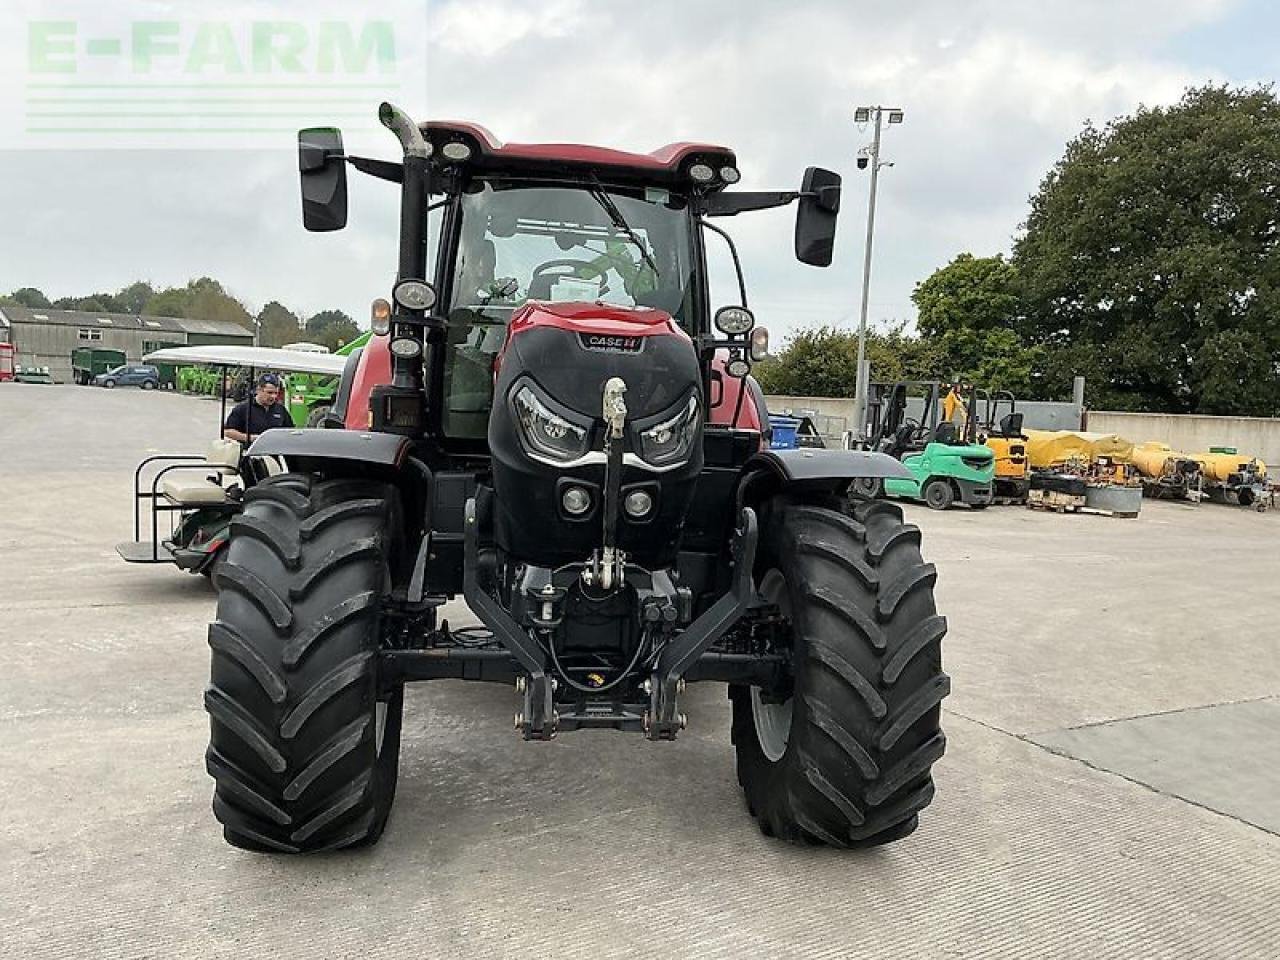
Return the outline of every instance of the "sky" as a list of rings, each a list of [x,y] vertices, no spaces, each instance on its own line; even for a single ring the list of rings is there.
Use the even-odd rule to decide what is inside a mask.
[[[756,315],[780,339],[800,327],[857,325],[869,177],[854,162],[872,131],[853,122],[854,107],[877,103],[904,109],[905,123],[886,129],[878,203],[869,314],[874,325],[913,321],[912,288],[959,252],[1008,253],[1038,183],[1084,124],[1175,101],[1189,84],[1268,84],[1280,71],[1280,5],[1261,0],[917,0],[899,3],[834,0],[437,0],[422,4],[398,0],[384,9],[422,37],[412,81],[393,92],[415,118],[475,119],[508,141],[586,142],[639,151],[690,138],[734,147],[746,189],[794,189],[807,165],[829,166],[846,178],[834,264],[825,271],[797,264],[791,250],[794,209],[750,214],[724,222],[739,244]],[[395,268],[397,195],[388,184],[352,175],[350,224],[344,233],[306,234],[301,227],[294,139],[286,132],[256,138],[251,149],[174,149],[168,140],[131,150],[93,140],[32,148],[0,112],[0,291],[35,285],[52,297],[116,289],[138,278],[169,286],[203,274],[218,278],[253,310],[276,298],[303,316],[336,306],[364,321],[370,299],[387,293]],[[21,36],[24,18],[59,16],[62,0],[5,2],[0,35]],[[392,136],[351,120],[350,151],[395,159]],[[94,3],[95,18],[126,21],[180,3]],[[0,59],[0,99],[15,103],[30,76],[14,56]],[[382,90],[355,92],[343,116],[374,115]],[[255,17],[299,7],[283,0],[254,4]],[[329,119],[302,111],[299,125]]]

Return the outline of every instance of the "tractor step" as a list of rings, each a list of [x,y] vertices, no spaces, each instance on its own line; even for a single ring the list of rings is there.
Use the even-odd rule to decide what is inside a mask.
[[[144,564],[159,563],[174,564],[174,555],[166,544],[149,541],[120,542],[115,548],[119,556],[127,562]]]

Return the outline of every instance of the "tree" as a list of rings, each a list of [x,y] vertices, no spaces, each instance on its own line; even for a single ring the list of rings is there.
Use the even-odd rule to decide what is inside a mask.
[[[265,305],[258,315],[257,320],[260,329],[259,342],[261,346],[278,347],[298,341],[302,332],[301,321],[296,315],[277,301],[271,301]]]
[[[325,310],[314,315],[307,320],[305,327],[309,336],[335,351],[359,336],[361,331],[352,318],[341,310]]]
[[[232,322],[251,330],[255,321],[241,302],[229,294],[218,281],[206,277],[190,280],[185,287],[164,289],[156,292],[146,301],[142,312],[154,316],[164,316]]]
[[[939,269],[916,286],[911,298],[918,308],[917,327],[924,337],[939,337],[956,330],[986,331],[1011,327],[1019,313],[1019,301],[1015,269],[1000,256],[978,258],[969,253],[960,253],[946,266]]]
[[[856,379],[857,357],[857,333],[825,327],[797,331],[787,340],[778,356],[756,367],[755,374],[766,394],[847,398],[853,395]],[[932,379],[936,374],[937,354],[930,343],[905,334],[902,324],[883,332],[868,331],[867,352],[873,380]]]
[[[319,335],[325,327],[335,322],[344,322],[354,324],[352,318],[343,311],[330,309],[318,312],[312,316],[306,321],[305,328],[307,333],[313,335]]]
[[[35,288],[28,287],[15,290],[11,295],[12,300],[20,306],[32,309],[45,309],[52,308],[52,304],[41,290]]]
[[[103,293],[98,293],[85,297],[66,297],[57,299],[53,303],[53,308],[73,311],[107,313],[124,313],[114,295]]]
[[[979,258],[963,252],[918,285],[911,296],[919,311],[917,324],[921,334],[936,350],[938,361],[936,376],[949,380],[963,379],[990,391],[1008,390],[1020,397],[1038,396],[1038,382],[1045,358],[1043,347],[1027,347],[1017,331],[1020,306],[1016,269],[999,256]]]
[[[138,281],[123,288],[117,293],[115,298],[120,307],[122,312],[137,315],[143,313],[146,305],[157,293],[148,282]]]
[[[1092,405],[1168,411],[1272,415],[1280,408],[1280,194],[1280,104],[1270,88],[1239,90],[1209,86],[1189,90],[1175,107],[1138,110],[1099,129],[1087,125],[1042,182],[1013,255],[1021,299],[1020,330],[1029,343],[1045,347],[1045,387],[1063,393],[1075,372],[1089,378]]]

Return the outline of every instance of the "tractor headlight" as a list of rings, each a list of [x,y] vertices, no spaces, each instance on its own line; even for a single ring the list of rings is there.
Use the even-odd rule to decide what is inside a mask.
[[[687,459],[697,435],[699,408],[698,396],[694,392],[672,415],[663,417],[657,422],[638,430],[640,457],[652,466],[664,466]]]
[[[562,462],[574,460],[586,452],[589,440],[587,427],[574,422],[553,411],[527,386],[521,386],[512,397],[522,439],[528,452]]]

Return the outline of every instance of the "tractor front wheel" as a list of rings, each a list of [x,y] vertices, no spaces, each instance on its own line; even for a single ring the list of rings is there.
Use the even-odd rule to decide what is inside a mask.
[[[382,604],[389,584],[397,527],[396,491],[384,483],[285,474],[254,485],[246,492],[243,511],[233,522],[225,560],[212,576],[219,591],[216,618],[209,628],[212,678],[204,699],[212,724],[206,766],[216,785],[212,808],[230,844],[247,849],[292,853],[336,849],[377,840],[386,824],[396,785],[403,687],[379,684],[378,663]]]
[[[921,559],[919,529],[904,523],[900,509],[881,500],[854,505],[851,516],[828,507],[792,504],[779,508],[766,521],[760,547],[758,590],[790,623],[792,639],[790,683],[774,691],[738,685],[730,687],[738,774],[749,810],[764,833],[796,844],[821,843],[839,847],[869,846],[898,840],[915,830],[918,813],[933,799],[932,765],[944,752],[945,738],[939,727],[940,703],[949,691],[949,679],[941,670],[940,645],[947,623],[936,613],[933,596],[935,570]]]

